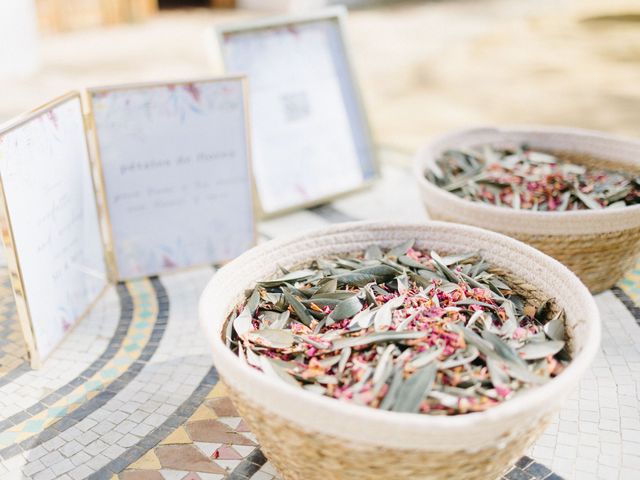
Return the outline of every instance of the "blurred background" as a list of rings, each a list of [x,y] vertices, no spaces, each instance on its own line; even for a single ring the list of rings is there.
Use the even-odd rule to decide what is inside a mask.
[[[341,2],[351,8],[348,28],[353,60],[378,145],[410,152],[434,134],[460,127],[484,124],[543,123],[578,126],[638,136],[640,123],[640,0],[529,0],[351,1],[311,0],[1,0],[0,9],[0,122],[73,89],[123,82],[183,79],[221,73],[213,34],[208,30],[212,25],[290,11],[303,11]]]

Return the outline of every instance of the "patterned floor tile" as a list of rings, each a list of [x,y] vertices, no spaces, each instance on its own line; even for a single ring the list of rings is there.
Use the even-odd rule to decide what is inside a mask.
[[[16,375],[12,373],[0,378],[0,431],[6,428],[4,420],[21,415],[25,409],[42,409],[68,393],[81,382],[80,377],[86,378],[104,365],[115,353],[120,340],[128,327],[128,323],[124,321],[120,306],[123,290],[109,289],[83,321],[79,323],[61,345],[49,357],[42,368],[38,370],[31,370],[28,366]],[[34,406],[41,403],[39,407]]]
[[[142,463],[139,461],[131,465],[120,477],[134,471],[157,470],[159,462],[161,474],[167,478],[175,475],[179,472],[194,472],[200,475],[208,473],[228,475],[249,455],[256,450],[255,444],[241,433],[236,431],[232,425],[240,425],[241,419],[221,384],[217,384],[207,395],[203,402],[193,413],[185,423],[174,430],[153,450],[154,457],[147,459]]]
[[[40,404],[34,409],[26,412],[40,410],[29,418],[3,430],[0,434],[0,454],[7,448],[16,444],[20,444],[42,432],[64,418],[69,416],[107,388],[129,369],[134,362],[140,357],[144,348],[149,341],[158,315],[158,307],[152,284],[147,279],[129,283],[127,287],[131,295],[133,306],[132,321],[121,345],[113,357],[99,370],[87,378],[79,377],[82,381],[69,393],[45,408],[40,409]]]
[[[156,471],[128,471],[130,472],[123,473],[120,478],[124,480],[164,480],[164,478],[160,472]]]
[[[640,261],[633,270],[627,273],[623,279],[618,283],[618,288],[625,292],[628,297],[637,305],[640,305]]]
[[[26,346],[22,334],[19,322],[17,318],[15,303],[13,296],[8,270],[4,267],[0,267],[0,377],[12,378],[10,373],[21,369],[25,371],[28,369],[27,364],[28,358]]]
[[[176,445],[163,445],[156,448],[155,453],[160,462],[163,470],[168,469],[177,470],[196,471],[212,473],[224,473],[224,469],[219,467],[215,462],[211,461],[211,458],[206,456],[193,444],[180,444]]]

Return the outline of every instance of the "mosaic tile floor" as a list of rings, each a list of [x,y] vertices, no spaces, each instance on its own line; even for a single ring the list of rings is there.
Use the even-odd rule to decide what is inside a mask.
[[[230,479],[274,480],[278,474],[261,453],[255,439],[241,419],[219,383],[197,321],[197,298],[214,271],[213,267],[122,284],[110,290],[39,371],[32,371],[25,362],[24,347],[15,341],[16,324],[5,276],[0,276],[0,479],[50,479],[195,480]],[[617,287],[596,297],[604,322],[602,349],[593,367],[547,431],[534,446],[504,477],[510,480],[565,479],[640,479],[640,263]],[[260,224],[261,240],[301,230],[352,219],[379,218],[419,221],[425,219],[408,168],[389,160],[384,172],[385,180],[367,191],[315,209],[302,211]]]
[[[9,374],[17,375],[17,372],[22,372],[28,369],[26,361],[26,347],[20,330],[20,326],[16,319],[16,309],[12,294],[10,280],[8,272],[5,267],[0,269],[0,385],[9,381],[13,377]]]

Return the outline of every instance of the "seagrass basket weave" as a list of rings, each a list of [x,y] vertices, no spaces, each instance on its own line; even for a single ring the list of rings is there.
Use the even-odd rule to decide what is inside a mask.
[[[211,344],[215,365],[243,417],[256,435],[267,457],[287,480],[450,479],[495,479],[518,459],[544,429],[563,401],[572,391],[596,354],[600,338],[600,321],[594,300],[575,275],[557,261],[522,243],[502,235],[473,227],[437,222],[418,224],[399,224],[383,222],[357,222],[344,224],[296,237],[272,241],[252,249],[221,269],[206,287],[200,301],[200,318]],[[535,305],[550,297],[555,298],[554,309],[565,309],[567,340],[573,360],[562,374],[541,387],[532,389],[487,411],[447,417],[384,411],[340,401],[315,394],[273,378],[247,365],[226,346],[223,339],[227,317],[235,306],[244,299],[245,290],[254,287],[256,282],[279,274],[278,265],[293,267],[324,257],[362,250],[373,243],[389,248],[408,239],[416,239],[418,249],[433,249],[451,254],[477,251],[498,270],[505,273],[512,284]]]
[[[590,131],[566,128],[536,127],[532,128],[483,128],[458,131],[435,140],[420,151],[415,159],[415,172],[424,203],[431,218],[477,226],[509,235],[535,247],[559,260],[579,276],[592,293],[598,293],[612,287],[634,264],[640,252],[640,205],[611,209],[558,212],[540,212],[507,208],[466,200],[437,186],[426,179],[424,173],[444,151],[453,148],[481,146],[487,143],[500,148],[525,143],[533,149],[551,153],[562,159],[587,166],[626,171],[640,176],[640,142]]]

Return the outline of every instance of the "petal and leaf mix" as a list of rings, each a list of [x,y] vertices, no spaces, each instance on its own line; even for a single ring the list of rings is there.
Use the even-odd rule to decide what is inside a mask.
[[[570,359],[565,345],[564,313],[554,310],[552,299],[536,307],[510,288],[507,279],[499,277],[478,254],[444,256],[415,249],[412,240],[385,251],[375,244],[362,252],[338,258],[319,259],[299,270],[283,272],[280,277],[259,282],[253,291],[247,292],[247,300],[235,309],[226,327],[226,343],[249,365],[282,381],[317,394],[385,410],[447,415],[481,411],[508,400],[524,390],[544,383],[561,373]]]
[[[509,208],[538,211],[560,211],[617,208],[640,203],[640,179],[626,172],[595,169],[564,161],[551,154],[532,150],[523,145],[518,148],[496,148],[486,145],[482,148],[450,150],[444,152],[435,162],[435,166],[425,172],[426,178],[436,185],[465,199]]]

